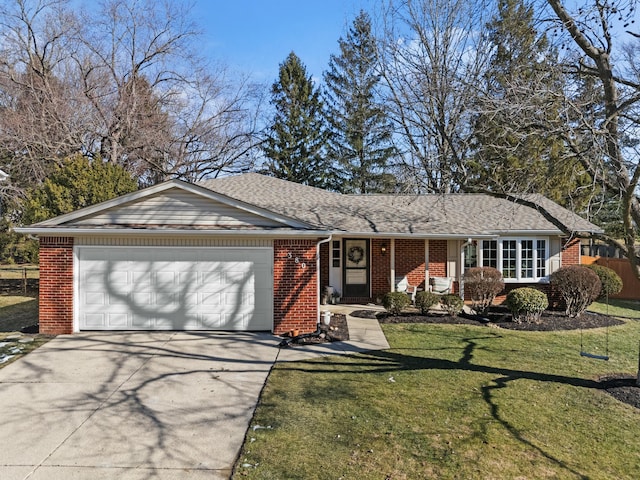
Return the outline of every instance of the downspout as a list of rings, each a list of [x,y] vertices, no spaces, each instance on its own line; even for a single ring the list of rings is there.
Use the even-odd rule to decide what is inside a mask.
[[[320,318],[321,298],[321,291],[320,278],[321,280],[320,248],[321,244],[330,242],[332,239],[332,233],[328,238],[318,241],[316,246],[317,250],[316,259],[317,286],[317,324],[319,324],[321,320]]]

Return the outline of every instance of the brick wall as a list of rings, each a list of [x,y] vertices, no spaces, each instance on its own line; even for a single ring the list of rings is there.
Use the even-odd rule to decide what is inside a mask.
[[[391,279],[390,281],[391,269],[390,239],[372,239],[371,244],[371,287],[373,299],[380,297],[391,291]],[[382,249],[384,244],[386,250],[383,254]]]
[[[425,283],[425,240],[420,239],[416,240],[410,239],[397,239],[395,242],[395,273],[398,278],[406,276],[410,285],[417,285],[424,289]],[[445,244],[445,263],[446,261],[446,242]]]
[[[274,334],[282,334],[297,328],[301,333],[315,331],[317,322],[317,285],[318,279],[316,273],[316,240],[274,240]],[[294,262],[297,257],[298,263]]]
[[[581,251],[580,246],[580,239],[571,239],[563,238],[562,241],[561,266],[577,265],[581,263],[580,260]]]
[[[447,277],[447,240],[429,240],[429,277]]]
[[[73,238],[61,237],[41,237],[40,242],[40,281],[39,304],[39,332],[43,334],[69,334],[73,332]]]

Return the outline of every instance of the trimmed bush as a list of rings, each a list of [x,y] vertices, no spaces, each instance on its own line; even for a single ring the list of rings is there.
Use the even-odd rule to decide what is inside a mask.
[[[515,289],[509,292],[506,299],[506,305],[512,313],[513,321],[517,323],[525,322],[530,323],[539,323],[541,314],[549,306],[547,295],[537,289],[524,287]]]
[[[441,295],[440,302],[449,315],[453,316],[457,315],[462,311],[464,304],[463,300],[457,295],[453,294]]]
[[[601,283],[601,289],[599,298],[605,298],[608,296],[620,293],[623,287],[623,282],[620,276],[615,271],[610,268],[592,263],[592,265],[585,266],[597,274]]]
[[[410,305],[410,298],[406,293],[402,292],[390,292],[385,294],[382,300],[383,307],[391,314],[395,316],[399,315],[406,307]]]
[[[416,307],[419,308],[422,314],[427,314],[430,308],[436,305],[440,302],[440,296],[432,292],[423,291],[416,294],[415,303]]]
[[[563,267],[551,274],[550,279],[551,285],[555,287],[565,301],[566,309],[566,315],[570,317],[579,317],[593,301],[597,299],[601,288],[601,283],[597,274],[592,270],[584,266],[576,265]]]
[[[472,308],[481,313],[485,313],[492,304],[496,297],[504,288],[504,283],[501,272],[495,268],[491,267],[473,267],[466,271],[463,278],[465,291],[470,297],[472,301]]]

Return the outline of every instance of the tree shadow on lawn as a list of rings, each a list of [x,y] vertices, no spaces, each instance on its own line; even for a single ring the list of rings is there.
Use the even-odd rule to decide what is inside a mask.
[[[499,406],[495,399],[495,394],[498,390],[508,387],[509,383],[519,380],[527,380],[552,383],[590,389],[603,389],[603,385],[597,381],[583,378],[531,371],[496,367],[472,363],[476,350],[480,347],[478,341],[499,338],[499,333],[463,338],[465,345],[460,359],[456,361],[438,358],[416,356],[411,354],[412,350],[424,351],[424,349],[401,349],[374,351],[349,356],[359,360],[357,370],[349,370],[354,364],[337,359],[331,362],[331,368],[319,369],[317,362],[310,361],[297,363],[313,363],[314,369],[308,369],[290,364],[278,366],[281,369],[314,373],[328,373],[338,371],[348,373],[361,373],[364,366],[367,373],[392,373],[400,371],[437,370],[463,371],[490,374],[496,376],[492,381],[493,385],[481,386],[482,397],[488,406],[492,417],[498,422],[519,442],[534,449],[556,465],[579,478],[585,479],[589,477],[582,474],[529,440],[513,425],[501,415]],[[370,361],[363,364],[362,359]]]

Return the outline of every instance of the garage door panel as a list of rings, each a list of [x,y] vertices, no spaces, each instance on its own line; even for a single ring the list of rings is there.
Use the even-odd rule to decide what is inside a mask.
[[[107,314],[107,325],[111,328],[118,329],[122,329],[127,327],[128,323],[128,319],[129,317],[127,313],[114,313],[116,312]]]
[[[153,296],[151,292],[143,292],[137,291],[131,295],[132,303],[134,307],[138,305],[143,306],[147,306],[152,305],[153,301]]]
[[[154,248],[90,247],[78,247],[79,271],[79,305],[77,309],[79,329],[172,329],[271,330],[273,321],[273,306],[272,250],[261,248],[190,248],[158,247]]]
[[[86,326],[89,328],[99,328],[105,326],[105,315],[98,313],[94,313],[92,314],[87,314],[85,318]]]
[[[205,306],[219,306],[221,303],[221,294],[219,293],[205,293],[200,295],[201,300],[201,304]]]
[[[130,321],[132,329],[142,329],[146,330],[150,329],[153,325],[153,318],[148,314],[136,313],[130,314]]]
[[[84,297],[86,305],[97,306],[103,306],[107,303],[105,302],[106,296],[104,292],[86,292]]]
[[[217,329],[222,328],[223,323],[222,322],[222,313],[205,313],[200,315],[200,323],[203,329]]]

